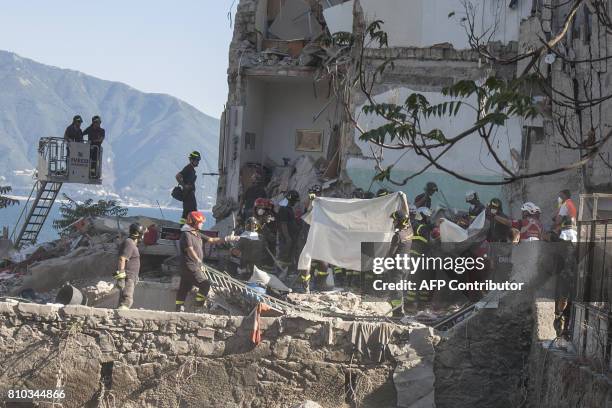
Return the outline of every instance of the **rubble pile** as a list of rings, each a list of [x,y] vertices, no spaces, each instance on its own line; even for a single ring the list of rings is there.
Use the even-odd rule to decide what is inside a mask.
[[[52,301],[58,288],[69,282],[91,294],[93,299],[106,296],[113,286],[102,279],[110,279],[116,269],[117,257],[117,246],[122,236],[126,234],[131,223],[138,222],[144,225],[172,226],[177,227],[176,223],[144,217],[89,217],[78,221],[58,240],[25,249],[12,255],[6,267],[0,270],[0,296],[6,295],[24,297],[24,292],[38,302]]]
[[[326,293],[313,293],[309,294],[291,293],[288,296],[288,300],[299,306],[308,307],[317,310],[343,314],[350,314],[358,316],[378,316],[391,315],[391,307],[388,301],[381,299],[365,298],[350,292],[328,292]]]

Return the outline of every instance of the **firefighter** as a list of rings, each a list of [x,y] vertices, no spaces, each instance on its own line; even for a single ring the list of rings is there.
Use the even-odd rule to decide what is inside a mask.
[[[402,211],[395,211],[392,215],[394,226],[394,235],[392,239],[388,257],[394,257],[398,255],[410,254],[412,229],[408,227],[411,225],[409,216]],[[402,290],[396,290],[391,296],[390,303],[393,309],[393,316],[403,316],[404,312],[404,294]],[[407,278],[407,270],[395,269],[389,272],[389,282],[398,283]]]
[[[184,305],[187,295],[195,285],[198,289],[196,296],[196,307],[200,307],[204,306],[206,300],[210,289],[210,283],[205,274],[205,267],[203,263],[203,246],[204,242],[215,245],[239,240],[239,237],[227,236],[223,238],[217,237],[207,237],[200,234],[200,230],[205,221],[204,215],[198,211],[191,211],[186,218],[185,223],[181,229],[181,234],[179,242],[181,278],[176,298],[176,310],[180,312],[184,311]]]
[[[543,230],[543,226],[540,220],[541,211],[538,206],[531,202],[526,202],[521,206],[522,216],[519,227],[520,235],[520,241],[540,241],[542,238]]]
[[[488,242],[510,242],[512,239],[512,234],[511,230],[512,226],[512,221],[504,214],[501,200],[498,198],[493,198],[488,204],[486,216],[490,223],[487,238]]]
[[[273,202],[269,199],[260,197],[255,200],[253,211],[254,215],[260,226],[259,236],[265,243],[264,251],[269,259],[273,263],[272,257],[275,253],[276,247],[276,236],[277,232],[275,215],[273,209]]]
[[[129,226],[129,236],[121,244],[119,248],[119,252],[118,269],[115,274],[116,285],[120,290],[119,304],[118,309],[130,309],[133,304],[133,299],[135,287],[138,279],[140,268],[140,254],[137,245],[142,238],[146,230],[140,223],[134,223]]]
[[[423,193],[419,195],[415,198],[414,205],[418,208],[426,207],[431,209],[432,203],[432,197],[435,193],[439,191],[438,186],[433,182],[428,182],[425,187]]]
[[[413,234],[411,238],[411,247],[409,251],[412,257],[426,257],[429,253],[431,232],[430,220],[433,212],[427,207],[421,207],[417,209],[416,222],[413,228]],[[415,291],[407,291],[406,299],[410,309],[414,310],[429,307],[433,297],[433,292],[430,290],[424,290],[418,289]],[[421,269],[411,271],[412,277],[412,281],[416,283],[418,288],[424,280],[428,279],[427,272]]]
[[[197,211],[197,202],[195,193],[197,176],[195,170],[198,166],[201,159],[201,154],[197,151],[192,151],[188,157],[189,163],[176,175],[176,179],[183,191],[182,201],[183,205],[183,211],[179,223],[184,225],[188,214],[194,211]]]
[[[92,117],[92,123],[83,131],[82,135],[87,135],[90,146],[90,156],[91,162],[90,173],[93,178],[99,178],[100,172],[97,166],[102,166],[99,162],[102,156],[102,150],[101,145],[105,138],[105,130],[101,126],[101,117],[97,115]]]
[[[64,136],[64,140],[68,142],[83,142],[83,132],[81,128],[81,125],[83,121],[81,115],[75,115],[72,122],[65,130]]]
[[[245,232],[240,237],[236,248],[239,253],[241,264],[241,269],[245,271],[248,276],[253,275],[254,265],[267,272],[273,270],[273,261],[266,249],[266,242],[261,234],[261,225],[257,218],[251,217],[245,222]]]
[[[559,193],[558,202],[558,208],[553,219],[554,224],[553,231],[559,234],[559,238],[564,241],[569,241],[576,242],[577,238],[577,234],[571,232],[576,230],[577,209],[571,197],[571,192],[568,190],[563,190]],[[561,237],[562,231],[566,231],[563,238]]]
[[[470,204],[468,211],[468,215],[470,218],[470,222],[476,217],[483,211],[485,210],[485,206],[481,202],[478,195],[475,191],[468,191],[466,194],[466,203]]]
[[[295,207],[300,201],[299,193],[295,190],[291,190],[286,193],[285,198],[281,201],[277,215],[277,244],[278,242],[277,260],[283,268],[288,268],[295,264],[295,255],[297,243],[297,239],[299,234],[299,224],[296,218],[295,211]]]

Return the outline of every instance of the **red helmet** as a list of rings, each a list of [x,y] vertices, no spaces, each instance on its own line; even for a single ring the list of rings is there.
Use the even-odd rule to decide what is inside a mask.
[[[204,223],[206,219],[206,217],[199,211],[193,211],[188,214],[186,221],[187,224],[193,227],[197,227],[200,224]]]
[[[261,208],[268,209],[272,209],[273,207],[272,201],[270,199],[262,198],[257,198],[254,203],[254,208]]]

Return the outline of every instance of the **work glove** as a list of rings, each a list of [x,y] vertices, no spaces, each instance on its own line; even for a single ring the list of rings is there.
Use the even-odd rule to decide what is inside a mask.
[[[118,289],[123,290],[125,287],[125,283],[127,276],[125,270],[118,270],[113,277],[116,281],[115,285]]]
[[[240,236],[237,236],[233,234],[233,231],[232,234],[228,236],[224,237],[223,241],[226,243],[228,243],[235,242],[240,240]]]

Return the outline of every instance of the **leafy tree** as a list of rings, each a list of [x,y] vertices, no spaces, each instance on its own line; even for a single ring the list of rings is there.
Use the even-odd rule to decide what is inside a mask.
[[[0,209],[6,208],[6,207],[19,204],[19,201],[5,196],[4,194],[6,194],[12,191],[12,188],[9,186],[0,186]]]
[[[95,203],[93,199],[89,199],[82,203],[78,202],[64,194],[63,194],[65,201],[60,206],[59,210],[62,217],[53,221],[53,228],[60,231],[83,217],[108,216],[115,216],[122,217],[127,215],[127,208],[121,206],[114,200],[99,200]]]

